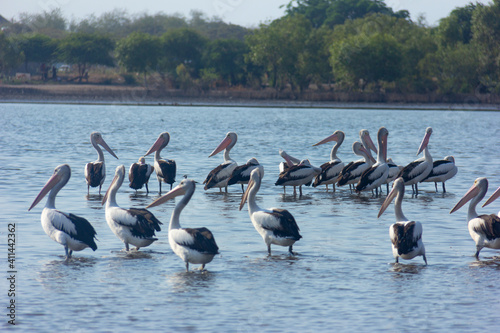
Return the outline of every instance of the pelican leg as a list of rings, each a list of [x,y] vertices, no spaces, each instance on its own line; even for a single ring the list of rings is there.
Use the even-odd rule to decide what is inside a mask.
[[[66,261],[67,261],[71,258],[72,252],[73,251],[69,250],[67,246],[64,246],[66,257]]]
[[[416,182],[415,187],[416,196],[418,196],[418,182],[417,184]]]
[[[477,250],[475,254],[475,256],[476,260],[480,261],[479,260],[479,254],[482,248],[483,247],[479,247],[477,246],[476,248]]]
[[[389,182],[388,184],[387,182],[386,187],[387,194],[389,194]]]
[[[396,257],[395,259],[395,263],[399,263],[399,257]]]
[[[296,186],[294,186],[294,189],[293,194],[296,195]]]
[[[186,272],[189,272],[189,262],[186,262]]]
[[[102,185],[103,184],[99,185],[99,197],[101,194],[101,189]]]
[[[442,182],[443,193],[446,193],[445,182]]]
[[[147,182],[145,185],[147,191],[147,195],[149,193],[148,184]]]
[[[170,190],[172,190],[173,184],[172,182],[170,185]]]
[[[271,256],[271,245],[269,244],[267,245],[268,251],[268,256]]]
[[[427,265],[427,260],[425,254],[423,254],[423,258],[426,265]]]
[[[294,253],[293,250],[293,245],[290,245],[289,248],[289,253],[292,255],[296,255],[295,251]]]
[[[437,182],[435,182],[435,189],[437,193],[438,191],[437,186]],[[443,184],[444,184],[444,183],[443,182]]]
[[[283,185],[284,195],[286,195],[286,187],[284,186]]]
[[[129,244],[125,242],[124,245],[125,243],[125,248],[128,253],[129,249]]]
[[[245,185],[241,184],[242,191],[244,194],[245,190],[244,192],[244,186]]]
[[[159,192],[160,196],[162,191],[161,190],[161,181],[159,181]]]
[[[299,188],[300,196],[302,196],[302,185],[300,185]]]
[[[228,187],[226,184],[225,189],[225,193],[228,193]]]
[[[87,194],[89,195],[90,184],[89,186],[88,184],[88,190]]]

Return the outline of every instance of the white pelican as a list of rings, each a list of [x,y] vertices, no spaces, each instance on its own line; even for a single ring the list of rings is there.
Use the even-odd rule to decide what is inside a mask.
[[[145,163],[145,157],[140,157],[137,163],[133,163],[130,167],[129,172],[129,187],[136,190],[141,189],[145,185],[148,194],[149,193],[148,184],[151,175],[154,169],[151,165]]]
[[[339,147],[340,147],[344,140],[345,135],[343,131],[337,130],[331,135],[317,143],[312,146],[316,146],[324,144],[333,141],[337,142],[333,147],[330,154],[330,161],[325,163],[320,166],[321,170],[320,174],[317,175],[312,186],[315,187],[325,184],[327,192],[328,190],[328,185],[332,183],[333,191],[335,193],[335,184],[340,173],[344,167],[344,163],[338,158],[336,154]]]
[[[241,210],[247,200],[248,202],[248,212],[253,225],[262,237],[267,246],[268,254],[271,255],[271,244],[289,247],[289,252],[293,255],[293,244],[302,237],[299,233],[300,230],[293,216],[287,210],[275,208],[267,209],[263,209],[258,206],[255,199],[258,191],[260,187],[263,174],[263,167],[259,166],[251,172],[249,183],[240,203],[239,210]]]
[[[98,159],[94,162],[90,162],[86,164],[84,172],[85,177],[88,188],[88,195],[89,193],[89,188],[99,186],[99,196],[101,193],[101,188],[106,176],[105,171],[105,165],[104,156],[103,152],[99,146],[100,145],[106,149],[113,157],[118,158],[103,139],[101,133],[97,132],[92,132],[90,136],[91,143],[97,152],[98,154]]]
[[[209,156],[210,157],[215,155],[224,149],[224,162],[210,172],[203,183],[205,185],[204,189],[207,190],[214,187],[218,187],[221,193],[223,187],[227,193],[228,182],[234,170],[237,166],[237,163],[230,158],[229,153],[237,141],[237,134],[233,132],[228,132],[225,137],[217,147]]]
[[[280,173],[284,171],[291,166],[299,164],[301,160],[294,157],[286,153],[284,150],[280,149],[279,152],[280,156],[286,160],[286,162],[280,162],[279,167],[279,171]]]
[[[494,214],[486,215],[478,215],[476,212],[476,206],[484,197],[488,188],[488,180],[485,178],[477,178],[472,186],[464,196],[453,208],[450,212],[450,214],[456,211],[464,205],[470,200],[472,200],[469,205],[467,217],[469,233],[476,244],[476,251],[475,256],[478,261],[479,259],[479,254],[482,248],[486,247],[494,249],[500,249],[500,217]]]
[[[56,167],[53,174],[42,189],[28,210],[29,211],[34,207],[49,193],[46,204],[41,215],[41,224],[46,234],[55,241],[64,246],[67,261],[71,256],[73,251],[80,251],[88,247],[95,251],[97,246],[94,240],[96,232],[91,224],[85,219],[70,213],[65,213],[60,211],[55,208],[55,198],[62,187],[64,187],[70,178],[71,174],[70,165],[63,164]]]
[[[244,184],[248,184],[248,182],[250,178],[250,174],[253,169],[260,165],[257,159],[256,158],[252,158],[248,160],[246,164],[239,166],[236,167],[233,172],[228,182],[228,186],[230,185],[237,184],[241,184],[242,190],[244,193]]]
[[[418,155],[423,151],[425,156],[410,163],[403,168],[400,173],[398,177],[402,177],[405,182],[405,185],[412,185],[413,194],[418,195],[418,182],[424,179],[429,175],[433,168],[433,160],[427,147],[429,142],[430,137],[432,133],[432,128],[428,127],[418,150],[417,155]]]
[[[392,245],[392,249],[393,255],[397,264],[400,257],[407,260],[412,259],[417,256],[423,256],[424,262],[427,264],[425,253],[425,248],[422,239],[422,226],[420,222],[410,221],[404,216],[402,209],[402,204],[405,188],[403,178],[397,178],[394,182],[391,192],[390,192],[382,205],[378,214],[378,218],[382,215],[394,198],[396,198],[394,206],[395,210],[396,222],[390,226],[389,232]]]
[[[172,189],[172,185],[175,181],[176,173],[176,161],[169,159],[162,159],[160,156],[161,150],[168,145],[170,138],[170,134],[167,132],[162,132],[159,136],[153,146],[146,152],[145,157],[155,151],[154,160],[154,167],[157,177],[159,184],[159,192],[161,195],[161,187],[162,181],[170,185],[170,189]]]
[[[455,160],[453,156],[447,156],[442,160],[438,160],[433,162],[433,167],[431,171],[428,176],[420,182],[435,182],[436,193],[437,191],[437,183],[441,181],[444,194],[446,192],[445,183],[448,179],[450,179],[456,175],[458,170],[457,166],[455,164]]]
[[[369,149],[367,149],[359,142],[357,141],[353,143],[352,149],[355,154],[364,158],[362,159],[348,163],[342,170],[337,178],[337,182],[338,186],[342,186],[347,184],[351,185],[358,182],[363,172],[373,165],[376,162],[369,152]]]
[[[388,176],[389,171],[389,167],[387,163],[387,148],[389,131],[385,127],[381,127],[378,131],[377,136],[378,140],[378,144],[377,161],[374,165],[367,169],[361,176],[355,188],[357,193],[364,191],[375,189],[376,191],[376,195],[378,195],[378,187],[385,182]]]
[[[201,264],[200,270],[203,270],[206,264],[212,261],[215,255],[219,253],[218,248],[213,235],[207,228],[181,228],[179,218],[182,211],[186,206],[190,200],[195,190],[195,181],[190,179],[183,179],[175,188],[163,196],[157,199],[146,208],[150,208],[159,205],[179,195],[185,195],[176,206],[171,216],[168,234],[169,243],[174,253],[178,255],[185,263],[186,267],[186,271],[189,271],[189,263],[196,264]]]
[[[312,166],[308,160],[302,160],[298,165],[294,165],[286,169],[284,172],[280,173],[278,179],[275,183],[276,186],[294,186],[294,196],[296,193],[296,186],[299,186],[300,195],[302,195],[302,185],[310,185],[312,180],[316,176],[320,173],[322,169],[317,167]]]
[[[119,207],[116,201],[116,194],[123,182],[125,175],[125,169],[123,165],[119,165],[116,169],[114,178],[102,201],[102,205],[106,204],[105,209],[106,220],[110,228],[117,237],[124,242],[126,251],[129,251],[129,244],[136,246],[137,251],[139,248],[148,246],[158,239],[155,236],[155,231],[161,231],[160,225],[162,224],[152,213],[145,209],[132,208],[128,209],[123,209]]]
[[[500,197],[500,187],[497,188],[497,189],[483,205],[482,207],[484,207],[488,205],[494,201],[499,197]],[[500,210],[497,215],[500,217]]]

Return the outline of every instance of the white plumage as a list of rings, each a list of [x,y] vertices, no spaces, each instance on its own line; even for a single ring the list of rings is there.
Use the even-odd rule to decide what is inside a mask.
[[[223,187],[227,193],[228,182],[231,177],[233,172],[237,166],[237,163],[231,159],[229,154],[231,149],[233,148],[237,141],[237,134],[233,132],[228,132],[225,137],[217,147],[209,156],[210,157],[215,155],[224,149],[224,162],[210,172],[203,183],[205,185],[204,189],[207,190],[211,188],[218,187],[221,192]]]
[[[105,169],[105,163],[104,156],[103,152],[99,146],[100,145],[106,149],[113,157],[118,158],[115,154],[107,144],[102,137],[101,133],[97,132],[92,132],[90,136],[91,143],[95,149],[98,154],[98,158],[95,162],[90,162],[85,165],[84,174],[88,188],[88,195],[90,187],[95,187],[99,186],[99,196],[101,193],[101,188],[106,176]]]

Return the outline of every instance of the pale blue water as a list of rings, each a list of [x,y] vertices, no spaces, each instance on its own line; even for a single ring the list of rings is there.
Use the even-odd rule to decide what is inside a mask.
[[[1,235],[1,327],[12,329],[7,320],[8,298],[7,223],[16,224],[16,330],[37,332],[204,331],[232,332],[361,331],[499,331],[500,258],[498,251],[486,249],[481,252],[481,263],[474,260],[474,243],[468,234],[465,207],[450,216],[450,210],[479,176],[490,179],[489,196],[500,184],[500,112],[327,109],[285,109],[277,108],[16,104],[0,104],[0,200],[2,212]],[[204,191],[200,183],[188,207],[180,217],[184,227],[208,227],[213,233],[221,251],[203,272],[185,272],[183,263],[169,248],[166,230],[175,200],[151,210],[164,224],[158,241],[135,256],[128,256],[119,251],[125,247],[108,228],[96,188],[88,198],[83,174],[84,164],[97,158],[89,140],[91,131],[99,131],[120,159],[115,159],[105,152],[107,175],[103,191],[110,185],[116,165],[123,164],[127,168],[149,149],[161,132],[170,131],[171,142],[161,155],[177,160],[177,181],[185,174],[201,183],[209,171],[222,161],[222,156],[207,157],[229,131],[236,131],[240,137],[230,156],[241,164],[255,156],[265,168],[266,175],[257,198],[261,206],[286,208],[295,216],[304,237],[294,247],[297,257],[288,257],[285,248],[273,246],[273,257],[267,257],[266,246],[251,224],[246,207],[238,212],[241,195],[240,185],[231,187],[228,194],[219,194],[217,190]],[[328,161],[331,145],[311,146],[340,128],[347,135],[337,155],[346,162],[357,159],[350,150],[361,128],[368,128],[374,140],[380,125],[389,129],[389,156],[403,166],[414,159],[427,126],[434,127],[429,150],[436,160],[453,154],[459,169],[458,175],[447,183],[448,194],[435,193],[433,183],[420,184],[421,195],[413,199],[407,188],[403,209],[407,217],[422,222],[429,266],[424,266],[421,256],[395,266],[387,228],[394,222],[393,205],[377,220],[377,213],[385,197],[374,198],[368,193],[358,196],[343,188],[334,193],[306,187],[302,197],[284,196],[282,188],[273,186],[278,175],[279,147],[298,158],[309,158],[314,165]],[[77,252],[69,263],[64,262],[64,249],[43,233],[40,216],[45,200],[31,211],[26,211],[57,165],[67,162],[72,168],[72,177],[56,199],[58,209],[86,217],[98,232],[98,250]],[[124,183],[118,194],[118,203],[123,207],[145,207],[157,197],[158,182],[152,177],[149,196],[142,191],[137,195]],[[479,212],[492,213],[500,210],[498,201]]]

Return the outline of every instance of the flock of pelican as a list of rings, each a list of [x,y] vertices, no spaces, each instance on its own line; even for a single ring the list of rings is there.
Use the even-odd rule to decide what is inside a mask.
[[[382,126],[377,133],[378,148],[374,144],[367,130],[360,130],[360,141],[353,142],[352,151],[362,158],[345,165],[336,155],[345,138],[344,132],[337,131],[312,146],[335,142],[330,154],[330,160],[319,167],[312,166],[309,160],[292,157],[283,150],[279,152],[285,161],[280,164],[280,173],[275,186],[293,186],[295,195],[297,186],[301,195],[303,185],[316,187],[322,185],[332,185],[333,189],[346,185],[357,193],[371,191],[378,195],[382,193],[382,186],[386,184],[388,194],[378,213],[379,218],[393,201],[396,220],[389,230],[393,253],[396,263],[400,258],[408,260],[421,255],[426,263],[425,248],[422,239],[422,223],[405,218],[402,208],[405,186],[411,185],[414,194],[418,196],[418,182],[434,182],[437,192],[437,183],[442,182],[443,192],[447,192],[444,183],[458,172],[453,156],[449,156],[434,162],[427,146],[433,129],[428,127],[416,154],[424,153],[422,157],[404,166],[395,165],[387,155],[389,130]],[[158,179],[160,197],[144,208],[123,209],[117,204],[116,195],[126,176],[125,166],[121,165],[116,168],[114,177],[102,200],[107,224],[112,231],[125,245],[125,250],[130,251],[130,244],[137,250],[150,245],[157,240],[156,233],[161,231],[161,222],[147,209],[157,206],[178,196],[183,196],[173,210],[169,224],[168,237],[170,247],[185,263],[186,271],[189,271],[189,264],[200,264],[202,270],[219,252],[213,233],[206,228],[181,228],[179,216],[192,197],[196,187],[196,182],[185,177],[175,188],[176,164],[174,160],[162,159],[160,154],[170,141],[169,132],[160,134],[150,149],[129,168],[129,187],[137,191],[144,186],[149,194],[148,181],[154,169]],[[271,256],[271,244],[288,247],[289,253],[294,255],[293,244],[302,238],[299,227],[291,213],[285,209],[275,208],[263,209],[257,205],[256,198],[265,170],[254,157],[240,167],[230,156],[230,152],[238,140],[236,133],[230,131],[208,157],[213,156],[224,150],[224,161],[210,172],[203,183],[205,189],[218,188],[227,192],[229,185],[241,184],[243,194],[239,210],[247,203],[250,220],[263,239]],[[88,247],[96,251],[96,232],[89,221],[73,214],[61,212],[55,208],[55,197],[71,176],[70,165],[64,164],[57,167],[28,210],[32,209],[48,194],[47,200],[41,216],[42,227],[49,237],[64,246],[67,261],[74,251],[80,251]],[[478,215],[475,209],[487,192],[488,182],[486,178],[478,178],[471,188],[449,213],[454,212],[470,201],[467,220],[469,232],[476,245],[475,257],[479,260],[479,252],[484,247],[500,249],[500,214]],[[97,161],[86,164],[84,172],[88,190],[92,187],[99,187],[99,195],[106,175],[104,157],[101,146],[114,157],[118,158],[98,132],[92,132],[90,140],[98,155]],[[483,208],[500,196],[500,186],[485,203]],[[146,163],[144,157],[154,152],[154,168]],[[161,183],[170,184],[170,191],[161,197]],[[376,160],[372,157],[371,150],[377,154]],[[389,193],[389,182],[393,182],[392,189]]]

